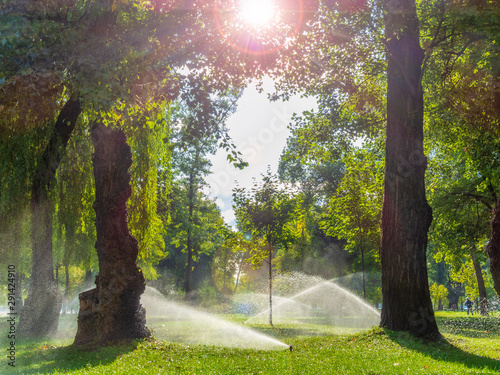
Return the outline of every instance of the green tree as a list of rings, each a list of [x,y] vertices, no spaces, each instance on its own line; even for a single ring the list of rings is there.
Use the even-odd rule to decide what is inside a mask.
[[[54,262],[56,266],[56,277],[58,273],[57,268],[63,266],[65,273],[65,282],[63,304],[63,312],[65,312],[70,295],[70,266],[80,267],[87,274],[97,269],[97,261],[95,253],[91,251],[95,243],[96,238],[95,229],[95,213],[92,206],[94,195],[94,186],[92,178],[91,149],[89,136],[84,124],[80,123],[75,129],[75,133],[68,143],[65,154],[58,169],[52,199],[55,205],[53,225],[54,229]],[[87,280],[86,288],[90,287]]]
[[[420,44],[420,32],[415,0],[405,0],[397,4],[390,1],[385,2],[385,32],[388,64],[387,73],[387,113],[384,200],[382,212],[382,231],[380,252],[382,269],[382,288],[383,302],[381,320],[381,326],[400,331],[408,331],[414,335],[437,340],[440,336],[434,317],[429,291],[426,261],[427,233],[432,221],[432,211],[426,199],[424,177],[427,164],[423,149],[423,115],[422,64],[425,56]]]
[[[335,195],[331,198],[326,219],[323,223],[327,233],[347,240],[347,250],[360,252],[361,258],[362,286],[364,299],[366,299],[365,264],[365,257],[370,256],[372,265],[378,263],[378,249],[380,237],[380,221],[382,202],[383,161],[377,160],[377,153],[364,149],[360,149],[344,156],[345,173]]]
[[[384,196],[380,255],[382,267],[382,286],[383,302],[381,325],[390,329],[408,331],[417,336],[424,336],[435,339],[440,337],[434,316],[428,287],[426,261],[427,232],[432,220],[431,210],[426,200],[424,178],[426,167],[426,159],[423,152],[423,111],[422,66],[425,55],[420,45],[420,33],[416,2],[412,0],[402,1],[356,2],[347,7],[334,3],[324,4],[320,22],[316,22],[309,30],[294,41],[296,49],[290,48],[283,59],[287,72],[277,87],[285,92],[284,97],[301,87],[310,95],[321,93],[324,97],[340,95],[353,107],[353,119],[369,119],[364,122],[347,121],[339,130],[339,136],[355,134],[375,134],[385,122],[386,139]],[[351,124],[361,125],[349,132]]]
[[[486,288],[480,262],[484,262],[486,255],[482,250],[482,245],[477,244],[485,243],[488,236],[488,223],[491,217],[492,207],[495,203],[495,199],[490,196],[490,190],[492,186],[492,175],[497,173],[494,160],[489,160],[490,145],[494,146],[495,140],[482,147],[480,153],[484,152],[482,162],[478,156],[478,141],[490,140],[486,134],[476,134],[474,143],[469,143],[469,137],[460,132],[451,138],[444,134],[442,138],[433,144],[434,156],[430,161],[429,186],[428,191],[436,220],[431,229],[431,239],[434,243],[437,250],[435,257],[440,258],[444,257],[456,269],[463,266],[463,262],[472,260],[475,268],[481,303],[481,311],[486,315],[488,310]]]
[[[138,264],[146,279],[156,279],[158,275],[155,266],[165,257],[164,228],[168,223],[169,215],[162,215],[159,205],[166,201],[171,188],[171,150],[170,146],[171,130],[171,119],[169,106],[164,107],[153,104],[147,104],[135,110],[127,129],[128,137],[133,159],[131,170],[132,186],[132,194],[127,206],[130,216],[128,221],[131,233],[137,240],[139,245]]]
[[[442,304],[442,300],[448,297],[448,289],[443,285],[438,285],[436,282],[429,287],[432,299],[436,302],[438,306],[441,306],[441,307],[437,309],[442,310]]]
[[[269,288],[269,303],[270,309],[269,322],[272,326],[272,264],[273,254],[278,246],[279,247],[286,249],[290,243],[294,241],[296,234],[294,228],[289,225],[291,219],[295,208],[295,203],[279,185],[277,177],[268,170],[267,174],[262,176],[262,182],[259,184],[255,183],[254,187],[250,190],[238,187],[233,190],[234,209],[238,227],[242,231],[252,233],[253,236],[261,237],[265,242],[265,247],[257,247],[255,252],[249,260],[254,265],[260,264],[265,260],[268,264]]]
[[[430,2],[427,7],[423,7],[429,30],[423,41],[425,47],[434,52],[427,62],[428,69],[425,78],[429,98],[427,102],[429,123],[428,134],[434,144],[439,143],[438,155],[458,160],[466,160],[466,172],[470,178],[470,183],[465,183],[460,179],[462,187],[454,191],[456,200],[475,199],[495,214],[498,206],[498,155],[497,148],[500,96],[498,92],[500,74],[498,36],[500,32],[500,24],[497,17],[498,11],[497,6],[491,2],[478,2],[465,0],[450,4],[443,2]],[[490,242],[486,249],[489,257],[490,269],[496,284],[500,284],[498,234],[498,215],[494,215],[490,225]],[[447,147],[445,142],[450,143],[451,148]],[[450,150],[454,147],[454,153]]]
[[[176,216],[172,224],[177,232],[173,237],[174,244],[182,247],[187,254],[187,260],[184,289],[188,300],[192,291],[191,280],[191,274],[194,267],[193,263],[200,254],[214,252],[216,244],[214,233],[221,230],[224,226],[223,221],[220,217],[212,222],[202,215],[214,212],[206,206],[208,202],[200,191],[205,183],[205,178],[210,171],[211,163],[207,157],[216,153],[218,144],[228,152],[227,159],[241,169],[246,164],[241,161],[238,153],[230,142],[225,125],[226,118],[236,109],[236,102],[239,94],[231,92],[220,92],[214,100],[214,93],[209,93],[199,80],[193,79],[187,88],[182,94],[183,101],[180,105],[175,117],[177,129],[174,135],[174,157],[176,164],[174,171],[174,177],[177,186],[175,199],[182,203],[177,204]],[[209,246],[209,237],[213,243]]]
[[[9,76],[5,79],[7,89],[14,93],[18,89],[30,89],[32,85],[30,80],[48,71],[49,84],[59,89],[53,97],[67,88],[65,95],[88,110],[87,119],[95,134],[94,139],[100,143],[99,137],[108,135],[101,126],[118,126],[120,117],[116,110],[124,103],[141,102],[153,97],[157,103],[177,96],[176,79],[169,80],[173,75],[173,67],[189,65],[191,69],[207,66],[216,59],[222,58],[221,62],[228,61],[218,48],[222,46],[217,30],[214,26],[213,13],[203,11],[210,5],[204,4],[202,8],[192,8],[178,12],[178,4],[165,4],[157,10],[144,3],[132,1],[127,2],[107,1],[103,3],[87,2],[70,3],[61,11],[59,4],[52,5],[26,3],[18,4],[9,2],[7,16],[9,24],[17,25],[22,32],[21,43],[15,45],[16,27],[8,40],[9,52],[5,61],[9,66]],[[91,315],[97,317],[98,324],[88,323],[88,340],[80,340],[86,329],[81,328],[79,343],[94,341],[95,336],[105,331],[110,334],[104,341],[113,340],[112,336],[121,337],[122,333],[114,329],[104,329],[100,325],[102,315],[114,315],[110,306]],[[24,65],[18,65],[16,57],[17,46],[24,43],[25,47],[19,55],[23,55],[28,47],[31,53],[25,55],[39,57],[25,72]],[[105,275],[108,269],[101,261],[99,279],[105,285],[109,275]],[[139,271],[132,271],[132,264],[130,272],[136,274],[138,293],[143,286],[143,281]],[[33,35],[44,30],[40,43],[29,44]],[[106,249],[99,249],[98,254],[103,262],[111,258]],[[98,244],[109,243],[99,237],[108,235],[97,225]],[[122,197],[113,197],[97,192],[104,187],[96,185],[96,194],[120,202]],[[29,79],[18,80],[15,72],[26,73]],[[98,298],[107,298],[98,285]],[[103,209],[107,205],[100,201],[95,210]],[[36,30],[26,26],[30,20],[37,26]],[[98,162],[104,160],[96,152],[93,159]],[[123,137],[110,136],[117,142],[125,141]],[[43,63],[50,60],[52,65],[44,70]],[[116,327],[121,325],[110,318],[108,322]],[[42,88],[35,85],[35,98]],[[55,324],[40,324],[39,327],[54,327]],[[14,108],[21,101],[7,103]],[[234,78],[231,83],[237,85],[241,80]],[[119,247],[109,246],[109,253]],[[123,157],[123,165],[127,165],[127,157]],[[134,327],[138,324],[124,324],[128,327]],[[110,301],[99,301],[103,306]],[[214,71],[211,75],[215,76],[221,72]],[[158,89],[152,94],[151,86]],[[202,75],[211,73],[199,70]],[[117,212],[125,214],[121,207]],[[138,298],[134,298],[138,310]],[[198,16],[206,19],[202,23]],[[96,213],[98,224],[100,214]],[[42,289],[44,283],[37,283]],[[51,260],[51,255],[43,258]],[[55,312],[46,316],[56,316]],[[234,67],[231,62],[225,65]],[[127,297],[121,294],[118,299]],[[148,91],[146,97],[140,96]],[[110,218],[104,214],[105,221]],[[116,147],[124,152],[125,148]],[[96,182],[105,181],[95,178]],[[119,192],[120,188],[110,191]],[[240,66],[243,72],[246,66]],[[46,236],[48,242],[52,236]],[[142,314],[130,314],[137,317]]]

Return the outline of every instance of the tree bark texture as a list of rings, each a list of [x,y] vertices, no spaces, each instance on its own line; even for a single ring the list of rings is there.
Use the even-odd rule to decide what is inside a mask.
[[[380,253],[382,268],[382,284],[383,302],[380,326],[397,331],[408,331],[414,336],[437,340],[440,336],[435,319],[429,290],[426,263],[427,234],[432,220],[432,211],[426,200],[424,178],[427,162],[423,152],[423,94],[421,81],[423,53],[419,43],[419,27],[414,0],[387,0],[386,5],[386,33],[388,68],[386,150],[384,193],[382,216],[382,232]]]
[[[99,123],[92,129],[92,139],[95,150],[93,157],[96,197],[94,204],[96,215],[96,225],[97,239],[96,246],[99,263],[99,273],[96,277],[96,288],[80,294],[80,310],[78,318],[78,330],[73,344],[91,347],[110,345],[118,341],[149,337],[150,333],[146,327],[145,311],[140,302],[140,297],[145,289],[145,280],[141,271],[136,264],[139,249],[137,241],[130,233],[128,228],[126,203],[131,194],[129,167],[133,164],[130,148],[127,144],[125,134],[121,130],[108,128]]]
[[[485,283],[483,278],[481,266],[476,254],[476,246],[472,242],[470,251],[471,255],[478,285],[479,297],[479,307],[481,315],[488,316],[488,303]]]
[[[493,218],[491,221],[491,230],[490,239],[486,247],[486,251],[489,257],[490,267],[491,274],[494,282],[494,287],[496,292],[500,297],[500,196],[499,196],[495,205],[493,214],[494,214]]]
[[[37,166],[31,191],[31,214],[32,218],[31,229],[32,251],[32,272],[30,280],[28,294],[20,317],[18,334],[22,336],[31,337],[41,337],[53,334],[57,331],[59,315],[62,302],[62,298],[54,276],[52,240],[52,218],[53,208],[49,198],[49,192],[50,186],[55,179],[57,169],[64,154],[67,144],[74,129],[82,109],[78,98],[70,98],[63,107],[58,117],[47,146]]]

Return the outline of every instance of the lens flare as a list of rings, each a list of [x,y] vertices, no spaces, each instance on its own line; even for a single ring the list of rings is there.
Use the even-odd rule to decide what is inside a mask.
[[[282,48],[297,35],[302,25],[304,13],[303,0],[295,0],[296,4],[290,7],[283,7],[282,3],[277,0],[214,0],[214,20],[219,33],[229,45],[241,52],[252,55],[268,55],[276,52]]]
[[[239,7],[239,14],[243,21],[251,26],[262,27],[267,25],[271,22],[274,17],[276,13],[276,6],[273,0],[241,0]]]

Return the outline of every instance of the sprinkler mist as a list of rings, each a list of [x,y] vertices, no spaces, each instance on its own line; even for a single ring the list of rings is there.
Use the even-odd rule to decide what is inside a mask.
[[[369,329],[380,322],[380,316],[379,312],[359,297],[339,285],[333,280],[325,280],[318,277],[312,277],[302,274],[287,275],[281,279],[276,278],[277,289],[281,288],[289,297],[274,297],[277,303],[273,305],[273,322],[279,323],[312,323],[359,330]],[[260,323],[265,323],[269,312],[264,303],[257,303],[258,299],[262,299],[261,295],[255,294],[251,296],[244,296],[248,302],[253,297],[257,304],[263,307],[259,312],[245,322]]]
[[[146,310],[147,327],[154,330],[154,336],[160,339],[177,342],[190,344],[211,345],[229,347],[259,349],[264,350],[286,348],[290,346],[274,338],[249,328],[220,318],[208,313],[200,311],[182,304],[170,301],[154,288],[147,287],[140,301]]]

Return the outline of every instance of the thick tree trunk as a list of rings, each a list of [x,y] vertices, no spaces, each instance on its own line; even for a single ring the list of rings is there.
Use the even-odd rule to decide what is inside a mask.
[[[486,316],[488,315],[488,303],[486,289],[481,267],[479,260],[477,259],[476,250],[476,246],[472,242],[470,251],[471,255],[478,285],[479,297],[479,307],[481,315]]]
[[[49,198],[49,189],[51,184],[55,179],[57,169],[59,165],[72,132],[76,125],[77,120],[81,112],[80,99],[70,98],[63,107],[58,117],[49,142],[38,165],[33,182],[31,194],[31,208],[32,222],[31,229],[32,251],[32,262],[33,266],[30,280],[28,293],[23,310],[20,316],[18,333],[22,336],[39,337],[50,335],[57,331],[58,322],[62,301],[61,294],[54,277],[52,241],[52,205]]]
[[[424,178],[427,162],[423,152],[423,93],[421,83],[421,66],[424,54],[419,43],[419,29],[414,0],[386,1],[386,33],[388,68],[386,148],[384,194],[382,217],[382,234],[380,251],[382,268],[382,284],[383,302],[380,326],[397,331],[408,331],[415,336],[435,340],[441,338],[435,320],[429,291],[426,261],[427,233],[432,220],[432,211],[426,200]]]
[[[500,196],[499,196],[495,205],[493,214],[494,214],[493,218],[491,221],[491,231],[490,238],[489,242],[486,247],[486,251],[489,257],[490,267],[491,274],[494,282],[494,287],[496,292],[500,297]]]
[[[98,123],[91,132],[95,150],[93,160],[96,194],[95,202],[97,239],[96,246],[99,263],[99,273],[96,277],[96,288],[80,294],[80,310],[78,318],[78,329],[74,344],[91,347],[109,345],[119,341],[148,337],[150,333],[145,326],[145,311],[140,302],[140,297],[145,289],[145,280],[141,271],[136,264],[138,253],[138,244],[135,238],[130,235],[127,222],[127,210],[126,203],[131,194],[130,177],[128,170],[132,163],[131,153],[123,131],[110,129]]]

